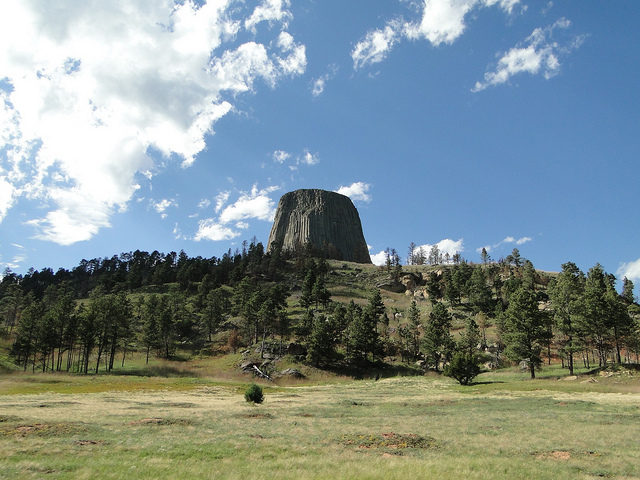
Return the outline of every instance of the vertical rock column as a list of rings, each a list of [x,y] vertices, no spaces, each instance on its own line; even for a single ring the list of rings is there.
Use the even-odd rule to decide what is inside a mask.
[[[349,197],[333,192],[316,189],[302,189],[284,194],[280,199],[267,246],[268,251],[278,245],[283,251],[293,251],[309,243],[314,249],[323,253],[327,258],[362,263],[371,263],[358,212]]]

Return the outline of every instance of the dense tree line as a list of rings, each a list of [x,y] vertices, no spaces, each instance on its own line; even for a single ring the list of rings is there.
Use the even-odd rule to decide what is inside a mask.
[[[578,357],[586,367],[630,360],[640,354],[640,307],[634,302],[632,281],[624,279],[621,295],[615,289],[615,277],[596,265],[585,275],[575,264],[565,263],[557,276],[542,274],[515,249],[504,261],[473,265],[460,258],[436,270],[425,272],[424,289],[430,302],[421,308],[414,300],[406,312],[395,311],[393,326],[379,290],[373,288],[367,301],[333,302],[329,288],[330,267],[326,260],[311,257],[312,251],[302,248],[295,257],[285,258],[277,252],[265,253],[263,245],[254,241],[218,259],[189,258],[186,254],[133,252],[108,259],[84,260],[74,269],[31,271],[22,276],[6,272],[0,284],[0,310],[3,333],[14,339],[11,353],[16,363],[26,370],[92,372],[111,371],[118,360],[123,364],[131,351],[172,359],[178,351],[213,351],[213,344],[232,352],[242,345],[259,345],[262,353],[270,349],[282,355],[290,339],[306,347],[307,361],[318,366],[341,365],[363,366],[396,355],[408,362],[421,360],[426,368],[442,370],[467,384],[477,374],[480,360],[525,362],[533,378],[544,357],[558,355],[572,374]],[[389,263],[382,268],[395,280],[403,273],[396,250],[388,250]],[[488,346],[486,330],[495,325],[497,340]]]

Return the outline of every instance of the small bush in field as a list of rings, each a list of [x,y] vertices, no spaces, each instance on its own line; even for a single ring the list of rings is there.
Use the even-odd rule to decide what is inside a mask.
[[[245,392],[244,397],[247,402],[252,402],[256,404],[263,403],[264,397],[262,389],[259,385],[255,384],[251,384]]]
[[[469,385],[480,372],[480,360],[478,356],[474,354],[470,354],[462,352],[456,352],[453,357],[449,365],[445,366],[444,374],[455,379],[462,385]]]

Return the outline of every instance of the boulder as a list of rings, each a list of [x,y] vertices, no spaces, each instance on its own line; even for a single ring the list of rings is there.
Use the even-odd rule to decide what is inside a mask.
[[[293,368],[289,368],[279,372],[279,376],[287,376],[295,378],[305,378],[305,375],[300,372],[299,370]]]

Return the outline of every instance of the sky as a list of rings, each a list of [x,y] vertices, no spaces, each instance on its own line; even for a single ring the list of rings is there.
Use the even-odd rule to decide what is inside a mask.
[[[254,237],[266,244],[278,200],[286,192],[301,188],[319,188],[347,194],[357,207],[373,260],[378,263],[385,248],[395,248],[405,261],[410,242],[459,254],[477,263],[483,246],[496,261],[516,248],[538,268],[558,272],[563,262],[572,261],[585,271],[599,262],[607,271],[640,283],[640,225],[638,213],[640,158],[640,5],[636,0],[352,0],[70,1],[6,0],[0,7],[0,268],[24,274],[31,267],[71,268],[84,259],[107,257],[132,250],[185,251],[189,256],[219,257]]]

